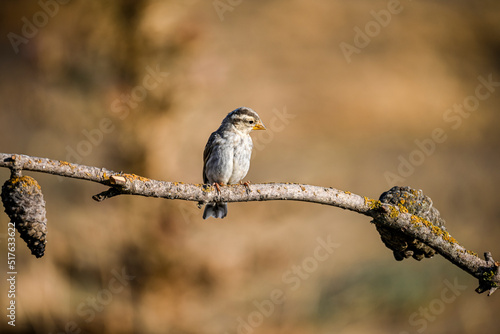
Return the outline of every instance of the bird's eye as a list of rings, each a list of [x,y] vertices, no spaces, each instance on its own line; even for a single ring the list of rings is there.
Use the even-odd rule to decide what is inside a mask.
[[[249,120],[248,122],[249,124],[253,124],[255,122],[253,120]]]

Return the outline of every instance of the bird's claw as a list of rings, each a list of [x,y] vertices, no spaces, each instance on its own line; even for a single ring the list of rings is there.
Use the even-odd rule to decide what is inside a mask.
[[[245,186],[245,190],[247,195],[250,194],[251,190],[250,189],[250,181],[244,181],[246,182],[240,181],[240,184],[244,186]]]
[[[221,190],[220,186],[224,184],[222,183],[220,183],[220,184],[216,182],[214,182],[213,185],[214,186],[216,190],[217,196],[218,197],[220,198],[221,194]]]

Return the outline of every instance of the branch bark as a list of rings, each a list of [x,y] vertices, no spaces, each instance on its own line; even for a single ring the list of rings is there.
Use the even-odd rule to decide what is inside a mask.
[[[333,206],[352,211],[371,217],[379,224],[399,231],[426,244],[449,261],[479,280],[479,287],[475,290],[479,293],[487,291],[490,296],[500,285],[499,263],[494,261],[490,253],[486,251],[484,260],[458,243],[448,232],[425,219],[411,214],[401,206],[389,204],[334,188],[292,183],[273,183],[245,185],[230,185],[221,187],[220,193],[211,185],[197,184],[185,184],[181,182],[170,182],[155,180],[132,174],[111,171],[107,169],[70,163],[65,161],[14,154],[0,153],[0,167],[6,167],[19,174],[20,169],[45,173],[95,182],[105,185],[108,189],[94,196],[93,200],[100,201],[119,195],[135,195],[200,202],[202,204],[216,201],[237,202],[280,200],[301,201]]]

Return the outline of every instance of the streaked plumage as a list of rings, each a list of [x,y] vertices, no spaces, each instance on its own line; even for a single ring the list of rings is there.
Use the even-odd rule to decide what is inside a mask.
[[[209,138],[205,148],[203,156],[204,160],[203,179],[203,183],[234,184],[240,182],[246,175],[249,169],[253,143],[249,134],[253,130],[260,130],[265,128],[257,113],[251,109],[246,107],[241,107],[232,111],[225,117],[217,131],[213,132]],[[203,216],[204,219],[212,216],[216,218],[224,218],[227,214],[227,203],[220,202],[218,203],[210,203],[206,205]]]

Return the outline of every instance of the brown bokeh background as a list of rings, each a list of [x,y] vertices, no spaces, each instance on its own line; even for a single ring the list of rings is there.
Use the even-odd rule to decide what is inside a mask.
[[[395,183],[424,190],[441,212],[450,233],[466,247],[481,254],[487,250],[500,257],[497,190],[500,186],[500,85],[472,112],[451,122],[447,110],[474,94],[480,77],[500,82],[500,2],[492,0],[476,3],[440,1],[342,1],[162,1],[158,0],[74,1],[54,6],[54,0],[46,6],[34,1],[2,1],[0,13],[0,152],[25,154],[77,162],[169,181],[201,182],[202,152],[207,138],[229,111],[243,105],[257,110],[269,131],[254,134],[255,150],[248,179],[255,183],[287,181],[329,186],[375,198],[394,184],[387,181],[387,172],[397,174],[401,159],[413,159],[419,164]],[[64,332],[117,333],[473,333],[497,330],[500,295],[487,296],[474,293],[478,281],[441,258],[396,262],[366,217],[330,207],[298,202],[231,203],[227,219],[203,221],[196,203],[122,196],[97,204],[90,197],[105,189],[98,184],[28,172],[40,182],[46,201],[49,234],[45,257],[36,260],[19,237],[16,250],[16,327],[7,326],[7,215],[0,214],[0,276],[1,333],[59,333]],[[354,44],[355,29],[370,29],[369,43],[346,59],[340,43]],[[427,142],[436,128],[442,128],[447,138],[421,160],[415,140]],[[7,36],[22,35],[23,17],[41,26],[26,42],[14,47]],[[337,247],[323,262],[314,258],[319,239],[332,241]],[[378,29],[373,15],[389,8],[399,9]],[[284,301],[271,307],[265,302],[276,288],[285,294]],[[291,275],[291,268],[308,265],[308,273]],[[116,274],[122,271],[133,278],[117,284]],[[144,79],[156,71],[156,81],[145,89]],[[0,178],[8,179],[8,170],[0,169]],[[112,126],[102,129],[103,120]]]

